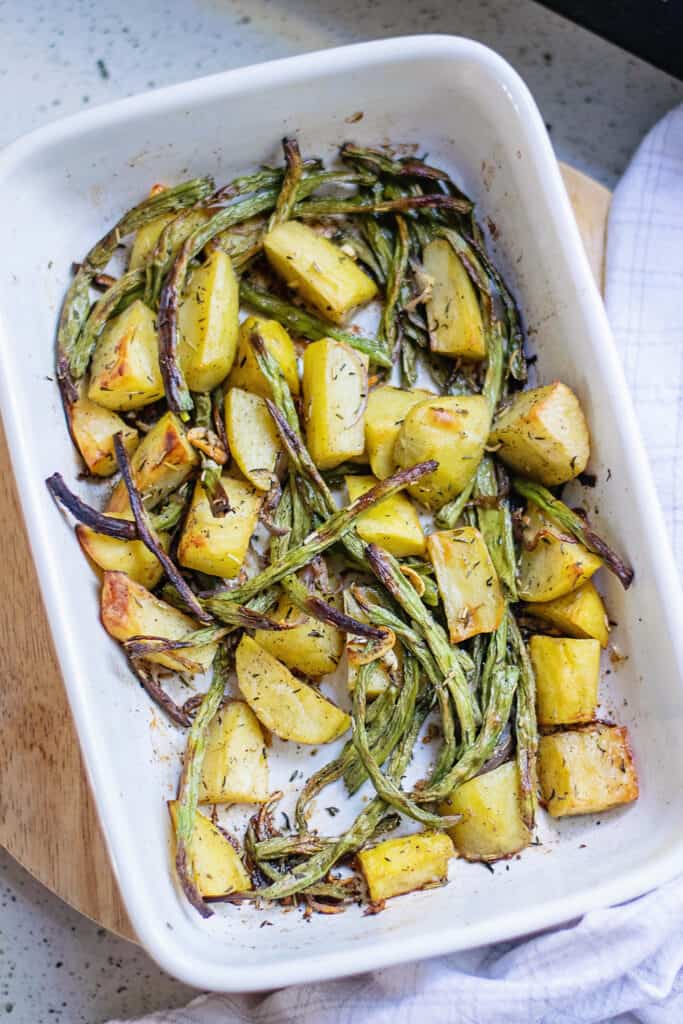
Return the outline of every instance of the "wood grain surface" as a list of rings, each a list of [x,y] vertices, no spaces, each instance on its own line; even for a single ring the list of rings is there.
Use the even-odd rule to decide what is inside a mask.
[[[78,743],[49,632],[18,502],[4,436],[0,425],[0,530],[4,583],[0,597],[0,645],[3,655],[0,710],[0,842],[19,862],[52,891],[87,916],[119,935],[135,940],[114,877],[81,761]],[[604,247],[610,192],[573,168],[561,167],[595,277],[602,284]]]

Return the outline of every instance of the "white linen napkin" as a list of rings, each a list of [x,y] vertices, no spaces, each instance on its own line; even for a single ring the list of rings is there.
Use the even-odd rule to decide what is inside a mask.
[[[681,1024],[683,1015],[683,877],[643,897],[620,906],[594,912],[565,927],[533,937],[342,980],[283,989],[267,995],[201,996],[184,1009],[157,1013],[144,1018],[144,1024],[393,1024],[447,1024],[636,1024]],[[683,568],[683,396],[683,106],[666,116],[643,141],[615,192],[610,215],[606,271],[606,306],[624,363],[674,545],[678,566]]]

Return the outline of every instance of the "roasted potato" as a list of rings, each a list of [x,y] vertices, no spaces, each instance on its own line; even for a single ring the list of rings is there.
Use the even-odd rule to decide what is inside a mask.
[[[120,314],[107,323],[97,343],[92,359],[88,398],[106,408],[120,411],[136,409],[152,403],[164,396],[164,389],[159,362],[158,342],[154,313],[139,298]]]
[[[520,807],[520,789],[518,768],[516,762],[508,762],[492,770],[469,780],[459,787],[440,805],[439,812],[445,815],[462,815],[462,819],[449,832],[458,854],[469,861],[492,861],[515,854],[529,845],[531,835],[522,818]]]
[[[556,627],[563,633],[576,638],[595,638],[603,649],[607,647],[609,636],[609,622],[601,596],[591,580],[570,593],[551,601],[528,604],[525,609],[537,619]]]
[[[551,601],[575,590],[590,578],[602,566],[602,560],[590,551],[552,519],[544,514],[535,504],[530,502],[526,510],[522,549],[519,561],[518,593],[521,600],[532,602],[544,602]]]
[[[281,663],[245,633],[237,649],[236,662],[238,683],[243,696],[263,725],[282,739],[309,744],[320,744],[332,741],[348,730],[351,720],[346,713],[326,699],[315,689],[293,676],[287,667]]]
[[[362,454],[365,447],[364,410],[367,393],[367,375],[368,357],[345,344],[328,339],[323,339],[308,345],[304,355],[303,384],[304,414],[308,447],[313,460],[320,469],[331,469],[352,457]]]
[[[360,537],[368,543],[373,543],[387,550],[396,557],[417,556],[424,554],[425,548],[425,536],[417,513],[409,498],[404,493],[398,493],[374,505],[355,520],[356,530]],[[372,476],[351,475],[344,477],[351,503],[377,484],[378,480]]]
[[[139,540],[128,541],[98,533],[85,525],[77,525],[76,530],[77,537],[84,552],[96,566],[105,571],[118,571],[126,573],[130,578],[148,589],[154,588],[163,575],[163,568],[154,554]],[[170,540],[170,534],[161,531],[157,537],[163,549],[168,552]],[[117,513],[112,517],[133,520],[132,513]]]
[[[278,321],[252,316],[245,320],[240,326],[237,353],[228,381],[229,387],[237,387],[265,398],[271,398],[271,390],[258,365],[250,340],[251,335],[254,329],[258,330],[268,352],[278,363],[292,394],[297,395],[300,389],[296,350],[293,342],[286,330]]]
[[[548,486],[558,485],[577,477],[586,467],[590,452],[590,442],[587,424],[578,399],[572,390],[559,381],[544,387],[518,392],[507,407],[499,413],[493,425],[489,443],[498,446],[497,456],[516,471]]]
[[[239,469],[249,482],[259,490],[268,491],[272,483],[275,469],[283,446],[264,398],[232,386],[225,397],[225,427],[231,454]]]
[[[538,723],[543,726],[569,725],[594,721],[597,709],[600,666],[600,643],[594,639],[556,638],[540,635],[530,637],[529,650],[536,679],[536,702]]]
[[[230,578],[237,576],[241,569],[256,525],[262,498],[250,484],[223,474],[221,478],[221,483],[229,501],[230,509],[224,516],[214,517],[209,500],[201,481],[197,482],[178,547],[178,559],[181,565],[208,575]]]
[[[505,602],[500,582],[483,537],[478,530],[472,527],[464,527],[456,530],[435,532],[427,538],[427,549],[434,568],[447,619],[451,643],[459,643],[471,636],[481,633],[494,631],[500,625],[505,609]]]
[[[225,253],[215,250],[202,265],[192,273],[178,311],[178,326],[179,330],[178,359],[189,389],[200,392],[210,391],[223,381],[232,368],[236,352],[239,326],[239,287],[230,259]]]
[[[365,447],[373,474],[379,479],[385,479],[393,473],[395,468],[393,449],[406,413],[422,400],[433,396],[429,391],[418,389],[408,391],[386,385],[380,385],[369,392],[365,420]]]
[[[253,637],[259,645],[290,668],[297,669],[311,677],[318,677],[334,672],[342,656],[344,641],[343,634],[329,623],[321,622],[301,612],[283,593],[272,616],[276,621],[298,623],[290,629],[281,632],[268,630],[256,630]]]
[[[104,575],[101,596],[101,620],[106,631],[115,639],[122,641],[138,636],[146,636],[171,640],[182,640],[197,629],[197,625],[190,617],[152,595],[145,587],[134,581],[124,573],[106,571]],[[210,643],[201,646],[180,649],[150,656],[147,660],[160,664],[174,671],[185,672],[205,672],[210,666],[216,652],[216,643]]]
[[[121,433],[124,446],[130,457],[139,445],[139,433],[114,412],[99,405],[87,398],[82,397],[66,407],[71,434],[90,473],[102,477],[110,476],[118,469],[114,448],[114,435]]]
[[[627,728],[596,723],[575,729],[542,736],[539,745],[539,775],[542,793],[548,812],[554,817],[601,812],[636,799],[639,793],[638,777],[631,752]]]
[[[327,318],[335,323],[343,323],[353,309],[370,301],[377,293],[376,285],[355,262],[338,247],[307,225],[297,221],[289,221],[275,226],[264,238],[264,251],[271,266],[287,285]]]
[[[439,354],[478,362],[486,357],[486,342],[481,312],[477,293],[459,256],[446,239],[435,239],[423,249],[423,263],[425,271],[432,281],[431,294],[426,303],[431,349]]]
[[[197,810],[189,853],[195,883],[202,897],[207,898],[223,896],[233,892],[244,892],[252,889],[252,883],[237,852],[228,839],[204,814]],[[174,830],[177,831],[178,801],[169,801],[168,806]]]
[[[241,701],[232,701],[217,712],[208,729],[205,752],[199,789],[199,802],[212,804],[231,803],[261,803],[268,799],[268,767],[264,737],[258,720],[249,706]]]
[[[130,463],[134,481],[142,496],[146,507],[151,510],[179,487],[188,477],[198,461],[198,455],[187,439],[185,429],[176,415],[167,411],[145,436],[133,455]],[[127,491],[124,482],[120,481],[113,490],[107,505],[107,513],[130,511]]]
[[[453,843],[447,834],[435,832],[423,832],[404,837],[386,840],[369,849],[363,850],[358,854],[358,860],[367,884],[371,901],[376,902],[428,886],[445,882],[448,874],[448,861],[454,854]]]
[[[162,215],[138,229],[134,238],[129,260],[129,270],[139,269],[147,263],[158,243],[162,232],[167,225],[179,215],[174,212]],[[207,220],[209,215],[208,211],[201,209],[183,211],[182,230],[174,226],[173,230],[175,242],[179,246],[198,227]]]
[[[423,477],[408,489],[415,499],[431,509],[438,509],[456,497],[468,482],[483,453],[489,426],[489,413],[487,401],[482,395],[436,397],[422,401],[407,411],[394,446],[394,461],[401,469],[429,459],[436,459],[440,465],[435,471]]]

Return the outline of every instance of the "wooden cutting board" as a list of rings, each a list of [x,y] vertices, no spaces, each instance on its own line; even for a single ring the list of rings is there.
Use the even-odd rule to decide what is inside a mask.
[[[0,424],[0,513],[4,583],[0,597],[0,648],[3,652],[0,728],[0,843],[34,876],[73,907],[115,933],[136,940],[122,903],[81,762],[78,744],[44,611],[19,507],[3,431]],[[603,186],[564,164],[562,171],[595,277],[601,286],[607,215],[611,195]]]

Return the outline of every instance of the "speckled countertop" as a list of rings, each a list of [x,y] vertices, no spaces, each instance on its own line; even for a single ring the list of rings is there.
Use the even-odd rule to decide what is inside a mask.
[[[559,156],[612,187],[646,130],[670,107],[683,100],[683,84],[527,0],[421,0],[408,6],[391,0],[187,0],[183,4],[151,0],[0,0],[0,113],[0,144],[58,117],[123,96],[232,67],[360,40],[424,32],[443,32],[471,36],[497,49],[522,73],[540,105]],[[153,1009],[187,1002],[194,992],[166,977],[137,947],[113,937],[61,903],[0,851],[0,1019],[16,1024],[40,1024],[51,1021],[97,1024],[113,1016],[134,1016]]]

